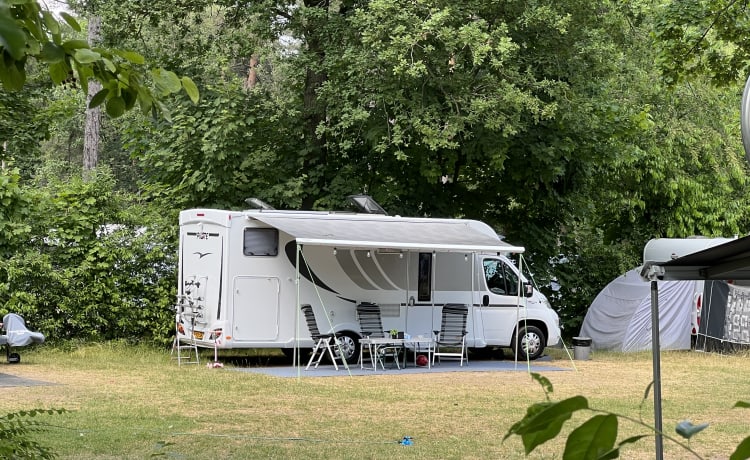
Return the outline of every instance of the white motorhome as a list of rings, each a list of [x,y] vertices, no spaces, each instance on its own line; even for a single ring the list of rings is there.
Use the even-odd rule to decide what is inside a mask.
[[[419,218],[366,214],[258,209],[239,211],[192,209],[180,212],[180,236],[177,317],[177,339],[209,348],[280,348],[290,356],[295,348],[309,348],[313,346],[299,305],[312,304],[321,331],[343,333],[344,352],[350,363],[358,359],[360,331],[354,307],[363,301],[380,305],[385,329],[429,337],[440,328],[442,304],[457,303],[469,305],[467,347],[515,347],[521,359],[539,357],[546,346],[558,343],[560,337],[559,318],[545,297],[534,288],[507,256],[524,250],[503,242],[488,225],[475,220]]]

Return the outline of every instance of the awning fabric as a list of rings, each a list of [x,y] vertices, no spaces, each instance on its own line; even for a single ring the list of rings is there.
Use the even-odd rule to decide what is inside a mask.
[[[525,248],[504,243],[488,225],[474,220],[454,219],[405,218],[394,216],[370,215],[355,214],[351,215],[318,213],[302,214],[287,214],[264,211],[245,214],[248,218],[256,219],[293,236],[299,244],[369,249],[418,250],[445,252],[486,252],[523,253]]]
[[[741,238],[666,262],[652,262],[645,265],[641,273],[643,277],[650,270],[655,271],[657,280],[750,280],[750,236]]]

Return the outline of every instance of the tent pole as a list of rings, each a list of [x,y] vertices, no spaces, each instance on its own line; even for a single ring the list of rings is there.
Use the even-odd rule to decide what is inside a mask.
[[[651,280],[651,305],[652,327],[652,346],[653,368],[653,386],[654,408],[655,449],[655,460],[663,460],[663,445],[661,385],[660,352],[660,331],[659,320],[658,297],[658,285],[656,280]]]

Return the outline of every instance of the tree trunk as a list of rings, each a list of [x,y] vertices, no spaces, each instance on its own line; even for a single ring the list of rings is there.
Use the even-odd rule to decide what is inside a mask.
[[[256,86],[257,82],[257,71],[256,69],[258,65],[259,61],[258,56],[254,54],[250,58],[248,75],[244,85],[245,90],[251,90]]]
[[[100,140],[100,134],[102,116],[100,106],[92,109],[88,107],[94,95],[98,93],[102,88],[101,84],[95,80],[89,82],[87,97],[87,107],[84,133],[83,156],[83,165],[84,177],[97,166]],[[88,41],[93,45],[101,41],[101,17],[97,15],[92,15],[89,20],[88,29]]]
[[[303,114],[304,124],[303,131],[306,137],[307,151],[303,159],[303,168],[309,175],[305,185],[308,192],[302,201],[302,209],[312,209],[314,203],[320,196],[326,187],[326,175],[321,171],[325,169],[327,161],[326,141],[317,134],[318,125],[325,121],[326,107],[324,101],[319,100],[317,92],[327,79],[327,75],[321,70],[326,57],[324,44],[325,39],[315,27],[308,27],[306,34],[306,43],[308,52],[315,57],[311,66],[307,68],[303,93],[304,115]],[[305,0],[305,5],[310,8],[320,8],[328,10],[330,3],[326,0]],[[319,173],[309,173],[317,169]]]

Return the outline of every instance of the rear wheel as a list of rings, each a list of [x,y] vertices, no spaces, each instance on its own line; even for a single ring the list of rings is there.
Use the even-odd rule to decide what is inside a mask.
[[[340,351],[338,347],[334,347],[334,352],[337,356],[343,352],[344,358],[348,364],[352,365],[357,363],[359,358],[359,336],[353,332],[349,331],[345,331],[337,334],[341,349]]]
[[[546,338],[541,330],[534,326],[526,326],[520,328],[519,336],[521,340],[513,340],[517,347],[518,358],[523,360],[527,359],[532,360],[536,359],[541,356],[545,348]]]

